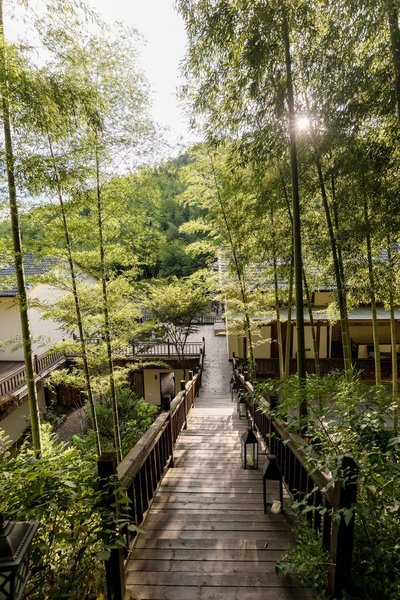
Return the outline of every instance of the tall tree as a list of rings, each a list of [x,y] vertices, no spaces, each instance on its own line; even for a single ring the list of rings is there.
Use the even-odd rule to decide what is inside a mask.
[[[9,80],[11,69],[8,59],[8,47],[5,41],[4,33],[3,2],[0,0],[0,83],[5,150],[8,190],[12,230],[12,235],[19,305],[22,338],[25,366],[28,400],[32,433],[32,443],[37,455],[41,450],[40,418],[36,390],[32,351],[32,343],[29,324],[27,291],[25,282],[23,260],[23,250],[22,246],[17,197],[14,154],[12,136],[12,120],[9,91]]]

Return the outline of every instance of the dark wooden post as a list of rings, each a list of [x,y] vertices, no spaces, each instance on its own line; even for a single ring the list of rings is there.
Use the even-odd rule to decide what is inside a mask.
[[[106,512],[113,515],[116,520],[119,514],[119,508],[116,501],[115,490],[115,485],[117,461],[115,453],[103,453],[98,460],[98,467],[99,485],[104,494],[104,498],[103,505]],[[105,562],[107,596],[107,600],[123,600],[125,589],[124,560],[124,552],[123,548],[113,548],[111,552],[110,556]],[[109,522],[109,517],[105,514],[103,518],[103,525],[105,529],[114,529],[115,525]]]
[[[186,382],[185,380],[181,380],[180,383],[180,388],[181,390],[184,394],[183,402],[184,408],[184,429],[187,429],[187,414],[186,395]]]
[[[194,384],[193,380],[194,374],[193,370],[189,370],[189,381],[193,382],[192,383],[191,390],[191,407],[194,407],[194,400],[195,396],[194,389]]]
[[[34,354],[33,361],[34,359],[34,370],[36,374],[39,374],[39,362],[37,354]]]
[[[343,590],[348,590],[351,585],[351,567],[353,548],[355,519],[353,514],[347,526],[342,514],[338,524],[333,521],[330,545],[330,551],[332,558],[332,565],[329,570],[328,581],[329,590],[332,597],[341,598]],[[335,497],[334,510],[346,509],[350,509],[356,501],[357,491],[357,481],[358,469],[356,464],[351,457],[344,457],[342,461],[342,471],[345,482],[337,482],[334,491]]]
[[[171,341],[167,340],[168,352],[168,357],[170,357],[170,342]]]
[[[170,465],[171,468],[175,467],[174,466],[174,426],[172,413],[170,408],[169,413],[169,418],[168,416],[169,422],[169,429],[170,447],[169,449],[171,458]]]

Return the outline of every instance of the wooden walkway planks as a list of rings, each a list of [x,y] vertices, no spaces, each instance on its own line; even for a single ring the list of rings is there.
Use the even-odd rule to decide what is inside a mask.
[[[167,472],[127,562],[126,575],[126,600],[308,600],[314,597],[311,592],[279,578],[275,575],[275,563],[292,540],[285,515],[263,514],[262,484],[262,471],[244,471],[240,463],[240,438],[248,423],[238,420],[236,405],[231,403],[229,396],[230,370],[221,348],[222,339],[214,338],[214,353],[210,341],[206,340],[207,358],[203,392],[188,417],[188,429],[181,434],[174,453],[175,467]],[[212,330],[212,326],[203,329]]]

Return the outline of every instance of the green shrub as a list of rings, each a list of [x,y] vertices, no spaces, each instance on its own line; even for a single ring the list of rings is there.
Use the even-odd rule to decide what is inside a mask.
[[[159,409],[157,406],[147,403],[142,399],[138,399],[135,393],[128,387],[118,389],[118,409],[123,456],[129,452],[152,423]],[[102,451],[113,451],[114,447],[112,410],[110,398],[106,398],[102,403],[97,404],[96,408],[97,420],[100,434]],[[95,443],[93,433],[87,429],[86,436],[92,446]]]
[[[109,550],[102,529],[102,499],[97,487],[96,457],[88,451],[84,456],[78,448],[60,443],[47,424],[43,429],[43,451],[40,458],[36,458],[26,442],[16,454],[7,450],[4,436],[0,438],[0,470],[3,475],[2,480],[1,509],[8,518],[14,520],[36,520],[41,523],[32,545],[31,560],[34,569],[26,594],[31,600],[60,599],[89,600],[101,597],[104,582],[103,561]]]
[[[314,468],[331,473],[332,485],[336,481],[342,483],[345,476],[338,467],[345,456],[353,458],[358,467],[357,500],[355,507],[355,540],[353,566],[353,581],[358,592],[358,598],[365,600],[397,600],[400,595],[400,437],[391,429],[396,405],[386,387],[364,384],[355,372],[350,378],[337,371],[325,377],[308,376],[306,389],[309,409],[309,420],[307,430],[308,443],[304,444],[303,449],[308,460],[310,473]],[[298,386],[295,376],[286,382],[274,382],[258,387],[256,394],[279,393],[281,402],[274,414],[275,418],[286,418],[294,413],[298,404]],[[296,555],[299,561],[298,570],[306,569],[307,565],[301,565],[301,560],[314,561],[310,545],[310,557],[300,552]],[[299,509],[309,510],[306,497],[302,501],[295,503]],[[289,420],[289,426],[294,427],[298,422],[295,416]]]
[[[286,550],[282,559],[276,565],[276,571],[279,576],[284,577],[286,576],[293,577],[305,586],[309,587],[316,591],[318,600],[324,600],[329,597],[326,594],[328,579],[328,572],[331,562],[331,558],[329,553],[323,550],[322,546],[321,535],[314,530],[308,527],[306,520],[300,516],[299,521],[292,530],[296,545]]]

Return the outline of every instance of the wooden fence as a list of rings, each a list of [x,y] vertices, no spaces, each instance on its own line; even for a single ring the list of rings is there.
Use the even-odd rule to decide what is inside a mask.
[[[345,476],[342,482],[336,481],[333,486],[330,476],[316,468],[311,468],[309,460],[302,449],[306,444],[300,436],[288,431],[283,422],[270,418],[270,403],[264,398],[253,401],[253,387],[235,367],[234,360],[234,377],[237,390],[248,393],[246,397],[249,413],[256,428],[267,445],[269,454],[276,455],[284,483],[292,498],[306,500],[310,508],[306,515],[309,526],[321,532],[322,545],[330,554],[332,558],[328,579],[329,592],[332,598],[340,598],[342,591],[351,589],[351,564],[353,549],[354,527],[354,512],[347,526],[342,511],[351,508],[356,501],[357,489],[357,466],[351,458],[347,458],[342,461],[341,468]]]
[[[107,509],[115,511],[117,518],[122,514],[122,507],[117,504],[115,493],[117,489],[122,487],[126,492],[130,500],[128,511],[128,521],[124,526],[125,548],[116,548],[111,551],[110,557],[106,562],[107,597],[114,600],[122,600],[124,596],[124,563],[129,546],[137,534],[135,530],[130,530],[129,525],[140,527],[155,495],[162,478],[166,471],[174,465],[174,445],[182,429],[187,427],[187,416],[199,392],[201,384],[201,368],[197,374],[189,373],[190,380],[186,383],[181,381],[181,390],[171,403],[169,410],[162,413],[149,428],[139,441],[117,467],[114,453],[102,454],[98,462],[98,472],[100,480],[100,484],[105,492]]]

